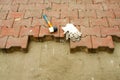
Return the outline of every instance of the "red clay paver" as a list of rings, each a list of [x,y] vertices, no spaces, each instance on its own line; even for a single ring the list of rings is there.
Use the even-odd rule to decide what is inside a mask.
[[[32,26],[46,26],[47,28],[48,25],[43,18],[41,19],[37,18],[33,18],[32,22]]]
[[[0,12],[0,19],[5,20],[7,17],[8,11],[4,11]]]
[[[60,11],[56,10],[57,11],[53,10],[45,10],[44,9],[43,14],[47,14],[47,16],[49,16],[51,18],[60,18]],[[54,14],[54,15],[53,16],[53,14]]]
[[[26,10],[24,17],[25,18],[41,18],[42,16],[41,17],[42,13],[42,10]]]
[[[50,21],[54,24],[51,25],[56,26],[65,26],[68,22],[69,24],[69,19],[68,18],[62,19],[51,18],[53,19]]]
[[[63,11],[68,10],[68,3],[61,4],[55,3],[53,3],[52,6],[53,9],[56,10],[65,10]]]
[[[92,40],[91,42],[91,37],[89,36],[85,37],[80,39],[82,40],[78,41],[75,42],[71,41],[70,42],[70,49],[74,49],[78,47],[80,48],[81,47],[85,47],[89,49],[93,48],[92,47],[92,42],[91,44]]]
[[[108,22],[106,18],[100,19],[96,19],[90,18],[90,27],[100,26],[109,27],[109,26]]]
[[[119,26],[120,26],[120,19],[112,19],[108,18],[108,20],[110,27]]]
[[[71,23],[77,26],[82,26],[89,27],[90,23],[89,25],[89,19],[87,18],[83,18],[85,19],[71,19],[70,22]]]
[[[9,36],[4,36],[6,37],[0,37],[0,49],[5,49],[6,44],[8,37]]]
[[[18,27],[22,26],[31,27],[32,22],[32,18],[27,18],[29,19],[22,19],[15,21],[14,22],[13,27]]]
[[[108,36],[104,38],[96,37],[97,36],[92,36],[92,48],[95,49],[102,47],[104,48],[105,47],[112,49],[114,49],[114,46],[113,41],[111,36]]]
[[[19,34],[21,27],[15,28],[11,28],[6,26],[2,26],[1,30],[0,37],[10,36],[17,37],[19,36]]]
[[[29,36],[38,37],[39,35],[40,27],[38,26],[28,27],[22,26],[20,33],[20,37]]]
[[[107,18],[105,17],[110,18],[115,18],[115,16],[112,10],[107,10],[105,11],[101,10],[97,10],[96,13],[97,13],[97,17],[100,18]]]
[[[24,12],[9,12],[7,18],[8,19],[12,19],[21,18],[22,19],[24,15]]]
[[[11,11],[16,12],[18,9],[19,5],[17,4],[13,5],[7,4],[8,5],[3,5],[2,9],[0,10],[3,11]]]
[[[96,12],[95,10],[91,10],[83,11],[79,10],[79,18],[96,18],[97,17]]]
[[[86,5],[84,4],[80,4],[82,5],[78,4],[74,5],[74,4],[68,7],[72,10],[79,10],[83,11],[86,10]]]
[[[29,37],[27,36],[15,38],[15,37],[10,36],[7,41],[6,45],[6,49],[8,49],[14,47],[19,47],[23,49],[26,49],[28,45],[28,41]]]
[[[86,10],[103,10],[102,4],[86,4]]]
[[[7,20],[0,20],[0,26],[2,26],[13,27],[14,19],[11,19]]]
[[[119,38],[120,38],[120,30],[118,26],[114,26],[114,27],[107,28],[103,27],[99,27],[101,28],[101,33],[102,37],[111,36],[115,36]]]
[[[120,7],[119,9],[113,10],[115,14],[115,18],[120,19]]]
[[[80,17],[78,15],[78,11],[76,10],[68,10],[64,11],[66,10],[61,10],[61,18],[68,18],[72,19]]]
[[[84,27],[80,27],[81,29],[82,37],[89,36],[95,36],[100,37],[101,35],[100,31],[100,27],[98,26],[94,27],[90,27],[88,28]]]

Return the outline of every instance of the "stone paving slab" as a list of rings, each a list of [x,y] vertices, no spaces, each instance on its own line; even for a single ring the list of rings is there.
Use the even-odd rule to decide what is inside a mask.
[[[89,49],[89,48],[94,49],[94,48],[98,49],[100,47],[106,47],[114,49],[114,46],[112,38],[115,37],[117,37],[119,42],[120,36],[120,1],[118,0],[39,0],[41,1],[35,0],[5,0],[7,1],[1,0],[0,3],[0,24],[1,30],[0,35],[4,37],[8,37],[19,38],[19,36],[31,36],[36,37],[41,40],[42,39],[43,40],[48,39],[47,37],[51,36],[54,38],[60,39],[65,37],[61,28],[61,27],[65,26],[65,24],[69,23],[69,22],[74,24],[83,34],[82,33],[82,38],[80,42],[77,43],[81,43],[83,41],[83,42],[82,45],[75,45],[73,44],[75,43],[70,41],[70,46],[74,45],[74,48],[80,47],[84,47],[84,46]],[[58,27],[58,32],[54,33],[49,33],[48,28],[48,26],[41,15],[46,14],[53,25]],[[91,48],[88,43],[87,45],[83,40],[84,40],[84,38],[87,42],[88,37],[92,38],[92,41],[89,43],[93,46]],[[95,48],[96,44],[95,44],[97,40],[99,44]],[[108,42],[105,46],[104,42],[107,42],[108,39]],[[108,37],[111,37],[111,40],[109,41]],[[22,27],[20,26],[26,26],[24,27],[20,28]],[[29,32],[32,30],[34,32]],[[43,36],[47,36],[46,38]],[[72,47],[69,48],[72,49]],[[37,29],[36,27],[37,25]],[[100,39],[100,43],[99,41]],[[112,44],[112,48],[111,46]]]

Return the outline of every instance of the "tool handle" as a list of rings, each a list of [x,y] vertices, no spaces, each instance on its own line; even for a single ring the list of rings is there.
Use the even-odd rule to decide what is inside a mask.
[[[46,15],[43,15],[44,20],[46,21],[50,28],[51,26],[52,28],[52,25],[48,19]]]

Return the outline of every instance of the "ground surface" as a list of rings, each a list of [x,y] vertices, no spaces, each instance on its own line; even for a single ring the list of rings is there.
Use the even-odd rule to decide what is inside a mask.
[[[120,0],[0,0],[0,57],[0,80],[120,80]],[[65,42],[60,39],[64,39],[63,31],[61,30],[61,26],[65,26],[69,22],[74,24],[82,33],[81,41],[77,42]],[[54,33],[49,33],[47,25],[43,19],[42,14],[46,14],[54,25],[58,27],[58,32]],[[21,50],[17,51],[15,47],[19,47],[25,50],[28,46],[28,52],[26,53],[22,52]],[[7,53],[5,52],[12,48],[13,52]],[[76,52],[72,53],[69,51],[76,50]],[[108,49],[113,53],[107,53]],[[30,41],[30,36],[33,36]],[[91,51],[95,52],[97,53],[91,53]],[[46,38],[43,36],[47,36]]]
[[[31,42],[30,44],[29,51],[27,54],[17,51],[19,52],[15,52],[8,54],[0,52],[0,79],[3,80],[45,80],[120,80],[120,43],[115,43],[115,47],[116,45],[114,52],[111,54],[104,52],[99,52],[95,54],[91,53],[90,54],[83,52],[77,52],[73,54],[70,54],[69,49],[69,44],[67,43],[59,43],[51,41],[47,41],[49,42],[40,43],[42,42]]]

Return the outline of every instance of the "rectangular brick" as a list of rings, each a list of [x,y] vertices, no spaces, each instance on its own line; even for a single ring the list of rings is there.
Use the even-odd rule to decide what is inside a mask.
[[[85,4],[80,4],[82,5],[78,4],[73,4],[68,7],[73,10],[78,10],[85,11],[86,9],[86,8]]]
[[[106,49],[106,47],[112,49],[114,49],[114,46],[113,41],[111,36],[108,36],[104,38],[93,36],[92,37],[92,43],[93,49],[96,49],[101,47],[105,47]]]
[[[93,3],[92,0],[82,0],[82,3],[85,4],[92,4]]]
[[[96,18],[97,15],[96,14],[95,10],[90,11],[86,10],[88,11],[80,11],[79,9],[79,18]]]
[[[10,11],[8,14],[7,19],[12,19],[21,18],[21,20],[24,16],[24,12],[14,12]]]
[[[56,18],[60,18],[60,11],[50,10],[45,10],[44,9],[43,14],[45,14],[51,18],[52,17]]]
[[[96,4],[100,4],[103,3],[101,4],[105,3],[109,3],[109,0],[93,0],[93,3]]]
[[[110,36],[114,36],[120,38],[120,30],[118,26],[111,27],[107,28],[101,26],[100,29],[101,27],[101,31],[102,37]]]
[[[78,11],[76,10],[68,10],[66,11],[62,10],[61,13],[61,18],[70,18],[71,19],[78,18]]]
[[[26,49],[28,45],[28,38],[29,40],[28,36],[21,37],[17,38],[10,36],[7,41],[6,45],[6,49],[14,48],[15,47],[19,47],[23,49]]]
[[[51,21],[54,26],[65,26],[68,22],[69,24],[69,19],[68,18],[62,19],[51,18],[53,19]]]
[[[120,19],[112,19],[108,18],[108,20],[110,27],[119,26],[120,26]]]
[[[96,11],[97,15],[97,18],[107,18],[105,17],[110,18],[115,18],[115,16],[112,10],[107,10],[105,11],[99,10]]]
[[[52,9],[55,10],[65,10],[63,11],[68,10],[68,4],[66,3],[62,4],[54,3],[52,5]]]
[[[113,10],[115,14],[115,18],[118,19],[120,19],[120,9],[116,9],[114,10]]]
[[[5,49],[6,41],[7,43],[8,36],[4,36],[6,37],[0,37],[0,49]]]
[[[18,10],[19,5],[17,4],[13,5],[9,4],[7,5],[3,5],[2,9],[0,10],[3,11],[14,11],[14,12]]]
[[[40,27],[38,26],[28,27],[22,26],[20,33],[20,37],[29,36],[38,37],[39,35]]]
[[[106,4],[101,4],[103,5],[103,9],[106,10],[110,10],[119,9],[119,5],[116,3],[117,4],[112,4],[108,3]]]
[[[17,21],[14,22],[13,27],[18,27],[22,26],[31,27],[32,19],[33,18],[30,18],[26,19],[21,19]]]
[[[7,20],[0,20],[0,26],[14,27],[11,25],[13,25],[14,19],[11,19]]]
[[[10,0],[0,0],[0,5],[4,5],[3,4],[5,5],[10,4],[14,1]]]
[[[28,5],[24,4],[21,4],[19,7],[18,11],[20,12],[28,10],[36,10],[36,8],[35,4],[26,4]]]
[[[42,4],[36,4],[35,8],[38,9],[43,10],[47,9],[51,9],[51,5],[49,4],[44,4],[46,3]]]
[[[5,20],[7,17],[8,11],[2,11],[4,12],[0,12],[0,19]]]
[[[42,16],[41,17],[42,13],[42,10],[26,10],[24,17],[25,18],[41,18]]]
[[[98,19],[92,19],[91,17],[90,22],[90,27],[98,26],[102,26],[106,27],[110,26],[108,24],[108,22],[106,18]]]
[[[71,18],[70,23],[72,23],[77,26],[82,26],[89,27],[89,19],[87,18],[83,18],[85,19],[72,19]]]
[[[95,36],[100,37],[101,35],[100,31],[100,27],[98,26],[94,27],[90,27],[88,28],[84,27],[80,27],[82,35],[82,37],[89,36]]]
[[[2,37],[9,36],[18,37],[19,35],[20,29],[22,28],[19,27],[15,28],[5,27],[7,26],[2,26],[1,31],[0,37],[1,36]]]
[[[29,4],[36,4],[43,3],[45,1],[43,0],[29,0],[28,3]]]
[[[12,4],[27,4],[28,0],[13,0]]]
[[[102,5],[100,4],[86,4],[86,10],[103,10]]]
[[[44,19],[33,18],[32,22],[32,26],[43,26],[46,27],[44,26],[48,27],[48,25]]]
[[[85,37],[80,39],[82,40],[78,41],[74,41],[76,42],[70,41],[70,49],[73,50],[77,48],[78,48],[79,51],[81,49],[79,48],[84,48],[91,49],[92,48],[91,37],[89,36]]]
[[[118,0],[110,0],[110,3],[120,3],[120,1]]]

